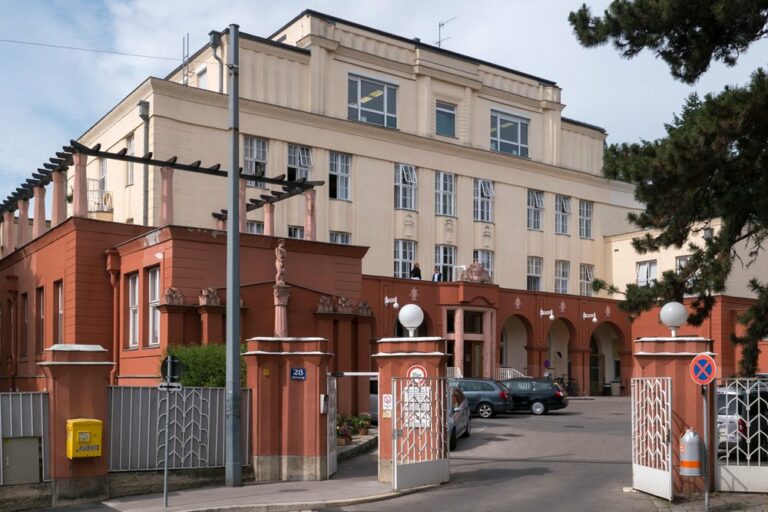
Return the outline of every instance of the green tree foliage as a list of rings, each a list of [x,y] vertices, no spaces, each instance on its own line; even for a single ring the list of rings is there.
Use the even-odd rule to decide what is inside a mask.
[[[663,272],[660,279],[649,287],[627,286],[622,308],[634,314],[670,300],[681,300],[684,295],[695,295],[695,312],[688,321],[697,326],[708,316],[714,304],[713,295],[725,292],[727,278],[735,265],[751,265],[762,250],[768,231],[768,76],[759,68],[744,87],[726,87],[722,92],[701,98],[691,94],[682,110],[666,127],[666,137],[650,142],[610,145],[605,152],[604,172],[607,177],[630,182],[636,186],[636,197],[646,205],[646,210],[629,217],[639,228],[655,230],[634,241],[635,248],[641,253],[685,245],[690,235],[708,228],[715,219],[721,219],[721,227],[701,245],[689,244],[691,258],[680,272]],[[581,44],[590,47],[612,42],[624,57],[631,58],[644,49],[653,51],[668,64],[674,77],[688,83],[694,83],[715,59],[732,66],[751,43],[765,36],[768,19],[768,0],[615,0],[601,17],[594,17],[586,4],[568,17]],[[757,342],[768,334],[768,286],[752,278],[749,289],[757,296],[757,303],[739,320],[748,326],[745,336],[732,338],[744,346],[740,369],[743,375],[754,375],[759,352]],[[593,287],[613,293],[620,291],[603,281],[597,279]]]
[[[222,344],[211,344],[213,345],[181,346],[172,346],[167,352],[179,358],[183,366],[181,381],[182,386],[209,387],[225,387],[226,379],[226,346]],[[245,365],[241,356],[240,373],[241,385],[245,386]]]

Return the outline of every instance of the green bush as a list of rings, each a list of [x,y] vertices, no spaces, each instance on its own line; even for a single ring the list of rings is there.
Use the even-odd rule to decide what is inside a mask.
[[[183,367],[181,382],[182,386],[201,387],[225,387],[226,379],[226,347],[222,343],[203,346],[173,346],[166,351],[181,360]],[[240,357],[240,376],[241,386],[245,387],[246,381],[246,374],[244,358]],[[245,350],[243,345],[241,352]]]

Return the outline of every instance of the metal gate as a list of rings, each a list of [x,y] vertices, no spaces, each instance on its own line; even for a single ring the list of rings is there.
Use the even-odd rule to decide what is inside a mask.
[[[671,404],[672,390],[671,377],[662,378],[631,378],[632,450],[633,488],[672,501],[672,487]]]
[[[0,393],[0,485],[50,481],[50,446],[49,401],[48,393],[30,392],[15,392],[11,393]]]
[[[447,482],[450,476],[449,457],[449,443],[447,433],[447,378],[393,378],[392,386],[393,408],[393,434],[392,438],[393,454],[393,490],[400,490],[422,486]]]
[[[718,491],[745,492],[768,492],[768,380],[744,379],[726,379],[718,382],[715,394],[715,448],[711,451],[716,454],[715,475],[715,486]]]
[[[327,479],[337,472],[337,437],[336,433],[337,425],[337,381],[336,377],[329,375],[327,378],[327,436]]]

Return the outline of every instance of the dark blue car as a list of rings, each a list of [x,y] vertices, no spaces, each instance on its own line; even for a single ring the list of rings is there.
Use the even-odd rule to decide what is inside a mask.
[[[490,379],[470,378],[464,379],[450,379],[450,384],[459,388],[467,398],[471,412],[478,415],[483,418],[489,418],[499,413],[511,412],[513,408],[513,403],[508,390],[501,382]]]

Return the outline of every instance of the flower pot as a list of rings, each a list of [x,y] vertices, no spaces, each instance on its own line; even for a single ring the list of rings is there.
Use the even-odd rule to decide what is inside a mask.
[[[352,439],[341,437],[337,437],[337,446],[343,446],[351,444]]]
[[[360,435],[368,435],[369,433],[369,428],[367,427],[361,427],[358,429]]]

